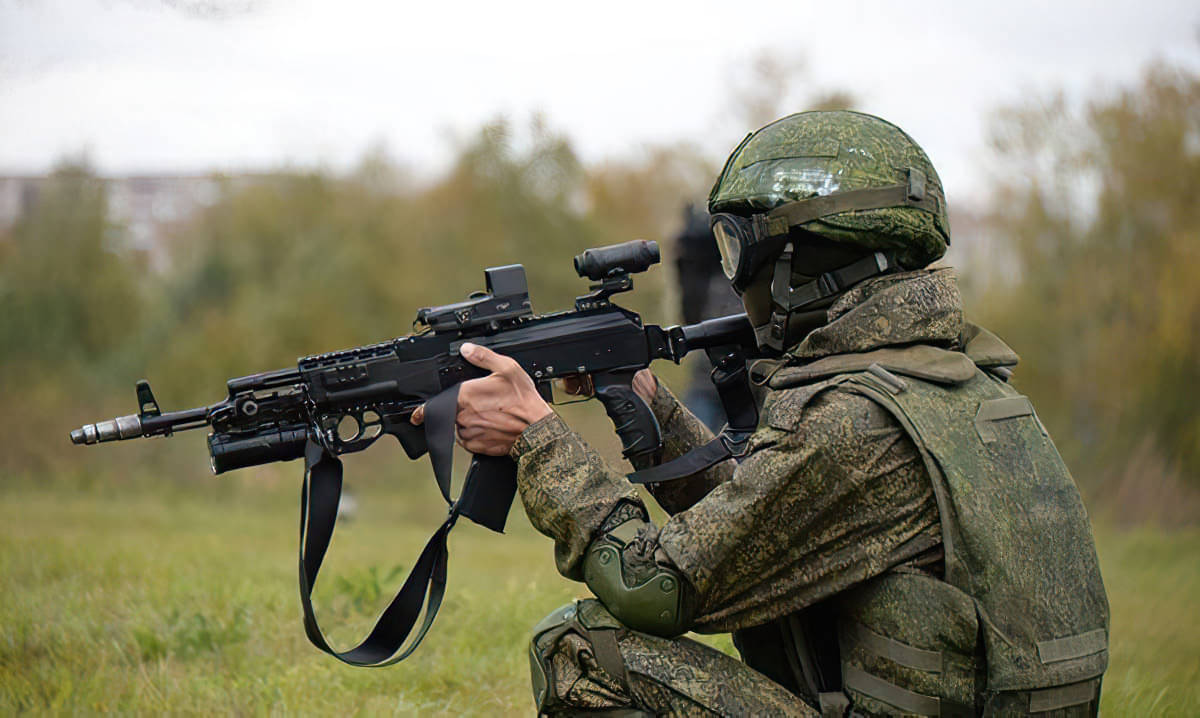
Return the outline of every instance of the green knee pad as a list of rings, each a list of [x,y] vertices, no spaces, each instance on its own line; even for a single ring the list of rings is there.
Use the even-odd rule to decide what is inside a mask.
[[[619,673],[625,679],[625,672],[612,633],[599,636],[595,632],[615,631],[624,627],[598,600],[584,599],[558,608],[539,622],[534,628],[529,650],[533,696],[539,714],[551,701],[551,677],[548,661],[543,662],[543,651],[547,651],[562,634],[573,631],[586,638],[597,651],[597,659],[606,671]],[[599,638],[612,646],[606,651],[595,645]]]
[[[540,714],[549,696],[549,678],[547,672],[547,667],[543,666],[538,647],[539,639],[551,633],[555,634],[544,644],[549,644],[572,622],[576,615],[576,607],[573,602],[560,607],[545,617],[534,627],[529,649],[530,668],[533,694],[536,709]]]
[[[630,544],[619,544],[618,531],[633,524],[645,525],[640,521],[631,521],[592,543],[584,560],[584,576],[586,584],[623,625],[638,631],[662,637],[674,637],[684,632],[690,618],[685,609],[681,587],[683,579],[674,569],[653,565],[653,571],[635,580],[623,568],[622,553]]]

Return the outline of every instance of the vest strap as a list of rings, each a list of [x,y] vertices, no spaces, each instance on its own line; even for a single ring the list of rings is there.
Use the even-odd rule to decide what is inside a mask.
[[[942,702],[939,698],[913,692],[903,688],[848,664],[843,664],[843,682],[845,687],[859,692],[867,696],[888,704],[905,712],[919,715],[936,717],[942,715]]]
[[[867,650],[875,654],[901,666],[935,674],[943,672],[943,656],[942,652],[921,649],[899,641],[880,635],[857,621],[847,620],[845,626],[847,635]]]
[[[901,393],[907,389],[907,382],[891,372],[887,370],[878,363],[872,363],[867,367],[867,371],[885,384],[888,389],[893,395]]]
[[[1107,649],[1107,632],[1102,628],[1076,635],[1038,642],[1037,647],[1041,663],[1046,664],[1075,659],[1098,653]]]
[[[953,718],[973,718],[976,714],[973,707],[952,700],[916,693],[903,688],[848,664],[843,664],[843,680],[845,688],[854,690],[864,695],[886,703],[905,712],[922,716]]]
[[[1088,681],[1046,689],[1029,692],[1029,712],[1034,713],[1052,711],[1088,703],[1096,699],[1098,694],[1099,682],[1095,678]]]
[[[994,443],[998,438],[995,429],[995,423],[1003,420],[1034,415],[1034,410],[1032,404],[1026,396],[1011,396],[984,401],[980,404],[975,417],[975,426],[981,440],[985,443]]]

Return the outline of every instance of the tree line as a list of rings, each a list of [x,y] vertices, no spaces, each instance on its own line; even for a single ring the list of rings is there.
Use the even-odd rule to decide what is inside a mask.
[[[84,162],[65,163],[55,171],[32,208],[0,239],[0,429],[13,440],[0,457],[0,470],[7,476],[81,472],[82,454],[65,451],[65,431],[80,422],[130,410],[133,379],[152,376],[161,401],[173,407],[213,402],[226,378],[289,365],[300,355],[376,341],[407,332],[415,308],[459,300],[482,284],[483,267],[518,262],[526,264],[535,311],[565,308],[585,287],[571,269],[570,257],[587,247],[642,237],[664,241],[665,267],[642,276],[628,305],[663,323],[677,319],[669,245],[685,201],[701,199],[719,167],[692,144],[651,147],[635,158],[585,166],[567,138],[536,118],[526,127],[497,119],[460,146],[447,173],[419,182],[382,152],[369,152],[352,172],[279,170],[251,183],[224,182],[215,203],[173,226],[165,238],[166,269],[154,269],[144,252],[130,246],[126,231],[108,216],[104,184]],[[1053,96],[996,112],[992,126],[993,191],[985,206],[973,209],[969,236],[955,235],[955,255],[968,299],[968,315],[1006,338],[1023,357],[1014,382],[1032,397],[1090,500],[1104,504],[1147,504],[1143,514],[1173,521],[1196,521],[1200,471],[1200,421],[1195,388],[1200,382],[1200,231],[1200,77],[1179,67],[1155,66],[1134,84],[1079,106]],[[964,224],[950,189],[955,230]]]

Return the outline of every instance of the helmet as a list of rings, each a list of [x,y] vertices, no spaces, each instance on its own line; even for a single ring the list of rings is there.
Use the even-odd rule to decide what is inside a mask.
[[[942,184],[929,158],[916,142],[898,127],[873,115],[849,111],[810,111],[784,117],[751,134],[732,152],[707,201],[711,214],[730,213],[744,216],[768,212],[786,204],[814,197],[836,197],[852,191],[910,183],[914,176],[929,201],[925,208],[899,202],[895,206],[843,211],[813,218],[800,226],[828,239],[876,251],[893,251],[901,265],[910,269],[921,268],[943,255],[951,239]]]
[[[903,130],[875,116],[851,111],[811,111],[786,116],[749,135],[730,155],[709,196],[708,207],[725,274],[740,293],[754,283],[768,282],[778,338],[770,344],[780,345],[789,314],[827,299],[863,279],[887,272],[924,267],[944,254],[951,239],[941,180],[925,152]],[[774,260],[774,276],[764,273],[763,265]],[[802,278],[798,287],[794,274]]]

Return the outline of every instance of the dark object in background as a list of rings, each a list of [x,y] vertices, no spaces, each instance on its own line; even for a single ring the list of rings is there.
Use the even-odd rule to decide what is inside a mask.
[[[163,413],[145,380],[137,384],[138,413],[72,430],[71,441],[79,445],[170,434],[211,425],[208,445],[214,473],[303,457],[306,468],[301,508],[300,590],[306,633],[313,644],[348,664],[370,666],[386,665],[406,658],[423,638],[439,608],[446,584],[447,536],[459,516],[501,532],[516,490],[516,465],[510,458],[474,455],[457,499],[451,499],[451,464],[458,388],[463,381],[489,373],[463,360],[458,349],[467,340],[516,359],[548,401],[554,401],[556,389],[575,399],[599,398],[614,424],[627,458],[646,457],[656,464],[662,445],[657,419],[631,387],[633,375],[656,359],[680,360],[687,352],[701,348],[731,369],[718,376],[731,418],[731,429],[700,450],[631,475],[632,480],[645,483],[674,479],[740,452],[758,421],[741,347],[755,349],[754,333],[744,313],[687,326],[665,327],[643,324],[640,315],[611,303],[612,295],[634,289],[632,275],[660,261],[657,243],[639,240],[585,251],[574,259],[577,273],[595,280],[590,293],[576,298],[574,310],[534,315],[522,264],[485,269],[487,289],[461,302],[418,310],[413,334],[376,344],[301,358],[296,369],[284,369],[228,380],[228,398],[211,406]],[[363,451],[386,433],[396,437],[412,460],[429,453],[437,484],[449,507],[448,517],[425,546],[402,587],[364,642],[341,653],[328,646],[311,607],[311,592],[333,531],[342,490],[341,454]],[[409,423],[413,410],[425,405],[424,426]]]
[[[720,256],[710,228],[708,212],[690,203],[684,207],[682,229],[675,239],[676,265],[683,321],[688,325],[708,318],[743,312],[742,304],[721,271]],[[709,379],[713,367],[708,358],[696,356],[690,359],[690,381],[682,402],[715,433],[727,420],[714,384]]]

